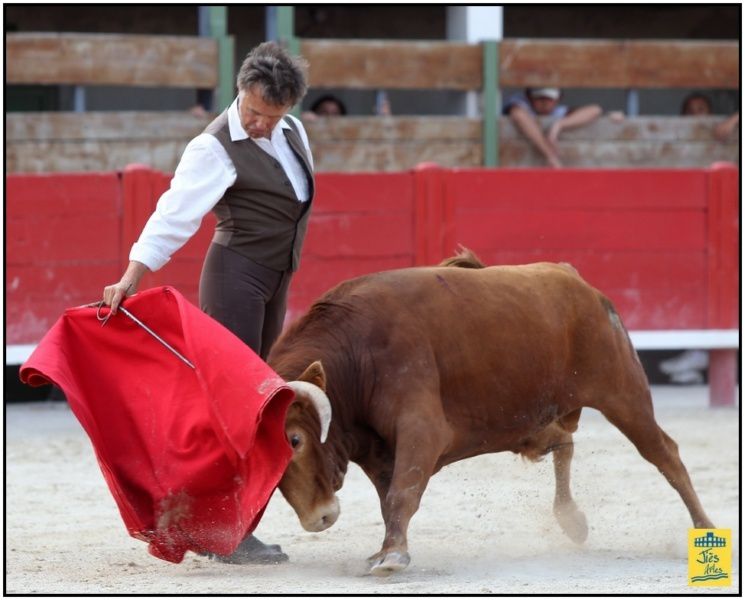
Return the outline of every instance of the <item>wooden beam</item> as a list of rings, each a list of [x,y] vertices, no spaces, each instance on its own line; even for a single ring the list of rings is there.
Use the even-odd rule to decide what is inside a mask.
[[[351,41],[306,40],[300,41],[300,52],[310,63],[309,79],[311,87],[322,87],[409,89],[437,89],[470,90],[480,89],[482,82],[482,52],[480,46],[461,43],[445,42]]]
[[[334,140],[339,140],[364,143],[370,141],[383,141],[396,143],[407,142],[427,142],[439,139],[459,138],[481,141],[480,119],[471,119],[463,117],[443,116],[430,117],[422,116],[402,116],[386,117],[363,117],[323,118],[304,124],[312,144]]]
[[[559,146],[564,141],[572,140],[590,142],[594,140],[613,142],[654,142],[663,141],[683,145],[693,142],[701,142],[712,143],[717,141],[714,136],[714,127],[725,118],[721,116],[680,117],[652,116],[642,116],[616,121],[605,116],[586,126],[562,131],[559,140]],[[517,129],[509,118],[502,117],[500,126],[503,139],[525,139]],[[739,133],[736,128],[726,143],[739,144]],[[543,128],[548,128],[552,122],[550,117],[542,117],[538,119]]]
[[[202,132],[213,116],[197,117],[186,111],[107,111],[82,113],[64,112],[23,112],[7,113],[5,123],[5,142],[40,141],[129,140],[178,139],[188,140]]]
[[[321,119],[306,124],[317,170],[345,172],[398,171],[414,168],[420,162],[434,162],[447,167],[476,167],[482,165],[481,120],[458,117],[377,117],[352,117]]]
[[[500,42],[500,87],[551,85],[566,87],[666,88],[719,88],[734,89],[739,87],[739,48],[736,42],[721,41],[571,40],[506,39]],[[193,37],[107,34],[40,33],[7,33],[6,38],[6,84],[126,85],[213,88],[218,84],[218,48],[215,39]],[[483,56],[479,45],[434,41],[430,42],[301,40],[300,53],[310,61],[310,84],[315,87],[339,87],[357,89],[430,89],[481,90]]]
[[[146,35],[55,33],[6,33],[6,84],[130,85],[135,86],[185,87],[208,89],[216,87],[218,82],[218,53],[216,40],[202,37]]]
[[[737,42],[719,41],[640,41],[507,39],[500,43],[500,85],[507,87],[547,86],[592,88],[739,88],[739,48]]]
[[[186,144],[210,122],[211,117],[196,117],[185,111],[173,112],[17,113],[7,113],[6,118],[5,166],[7,172],[105,171],[122,169],[132,163],[144,163],[167,173],[173,173]],[[325,118],[306,123],[317,171],[398,171],[412,168],[422,161],[435,162],[447,167],[480,167],[483,163],[481,120],[461,117],[353,117]],[[588,126],[563,132],[559,141],[561,157],[567,167],[705,167],[716,161],[739,162],[739,138],[737,130],[725,143],[713,137],[714,125],[723,118],[713,117],[631,117],[617,124],[605,116]],[[506,167],[543,167],[546,163],[507,117],[500,120],[500,165]]]
[[[718,161],[738,163],[739,157],[739,137],[736,132],[727,140],[723,142],[716,139],[713,134],[714,127],[723,117],[644,117],[628,118],[619,123],[604,117],[585,127],[562,132],[558,145],[561,159],[565,167],[597,168],[682,168],[707,167]],[[545,161],[539,153],[516,128],[509,118],[502,118],[500,129],[500,162],[501,166],[524,167],[545,166]],[[545,127],[550,123],[550,119],[541,119]]]

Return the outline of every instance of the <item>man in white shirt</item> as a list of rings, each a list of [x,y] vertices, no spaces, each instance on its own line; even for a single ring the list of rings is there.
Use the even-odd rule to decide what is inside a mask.
[[[289,55],[280,45],[266,41],[248,54],[237,76],[238,98],[187,146],[168,189],[162,196],[129,255],[130,262],[120,281],[104,288],[103,299],[114,315],[125,297],[135,292],[144,273],[159,269],[197,231],[204,215],[213,210],[218,218],[215,233],[205,260],[200,281],[200,307],[238,336],[265,360],[283,325],[289,282],[298,265],[314,193],[313,164],[307,135],[300,121],[287,113],[307,92],[304,60]],[[213,558],[230,563],[281,562],[288,559],[278,546],[266,546],[251,534],[231,556]]]

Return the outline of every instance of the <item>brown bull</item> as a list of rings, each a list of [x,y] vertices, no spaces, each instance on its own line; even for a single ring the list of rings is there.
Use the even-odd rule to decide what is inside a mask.
[[[268,358],[272,367],[296,389],[297,399],[287,412],[286,433],[295,453],[279,487],[307,530],[320,531],[334,524],[339,512],[335,492],[341,487],[349,460],[359,464],[378,491],[386,531],[381,551],[369,558],[371,574],[385,575],[408,566],[407,528],[431,476],[448,463],[484,453],[510,451],[535,459],[553,451],[556,481],[554,512],[564,532],[578,544],[587,538],[587,524],[570,493],[570,464],[573,452],[572,440],[583,406],[597,409],[629,438],[643,457],[655,465],[680,495],[696,527],[713,527],[700,504],[673,440],[656,424],[646,376],[619,317],[609,300],[581,279],[572,266],[545,263],[485,268],[472,253],[466,252],[438,267],[411,268],[368,275],[342,283],[327,293],[281,337]]]

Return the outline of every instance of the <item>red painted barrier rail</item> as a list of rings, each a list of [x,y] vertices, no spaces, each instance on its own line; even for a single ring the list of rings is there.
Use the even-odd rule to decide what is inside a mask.
[[[320,294],[342,280],[373,271],[435,263],[454,253],[460,243],[472,249],[488,264],[515,264],[545,260],[570,262],[585,279],[612,299],[630,330],[728,329],[739,328],[739,170],[728,163],[705,169],[646,170],[446,169],[428,164],[411,171],[396,173],[318,174],[316,199],[300,269],[290,289],[288,321],[298,318]],[[127,263],[129,250],[171,179],[169,175],[134,164],[120,173],[13,175],[6,176],[6,344],[33,344],[39,340],[65,308],[97,300],[104,285],[118,279]],[[215,220],[210,214],[197,233],[162,270],[146,276],[141,287],[171,284],[196,304],[199,274]]]

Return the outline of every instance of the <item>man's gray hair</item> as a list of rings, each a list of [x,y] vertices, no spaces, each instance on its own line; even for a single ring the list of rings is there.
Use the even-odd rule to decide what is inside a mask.
[[[307,68],[307,61],[300,57],[291,56],[285,48],[275,42],[269,41],[261,44],[254,48],[247,56],[243,62],[237,77],[237,86],[239,91],[246,90],[254,84],[259,84],[264,102],[278,106],[294,106],[305,96],[307,89],[305,72]]]

